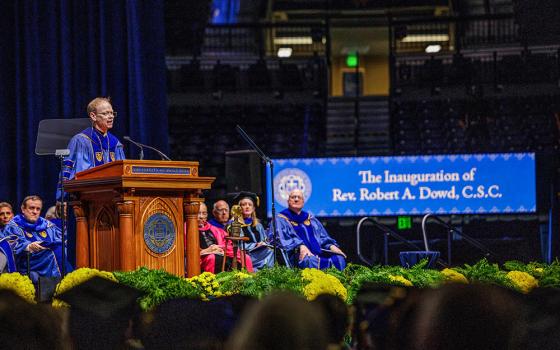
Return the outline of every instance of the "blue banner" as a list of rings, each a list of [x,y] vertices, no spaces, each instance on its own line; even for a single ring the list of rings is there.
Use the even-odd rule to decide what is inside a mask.
[[[306,200],[304,209],[319,217],[364,216],[419,215],[426,213],[456,214],[535,213],[536,206],[535,153],[509,153],[505,154],[480,154],[378,157],[274,159],[274,179],[275,201],[280,210],[287,207],[288,194],[295,189],[303,190]],[[267,183],[270,187],[270,171],[267,171]],[[266,212],[271,216],[270,203]]]

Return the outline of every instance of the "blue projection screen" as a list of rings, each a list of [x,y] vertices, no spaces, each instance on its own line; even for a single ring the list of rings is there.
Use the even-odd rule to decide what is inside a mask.
[[[383,157],[308,158],[294,159],[274,159],[274,187],[277,212],[286,208],[289,191],[297,188],[303,190],[306,200],[304,209],[320,217],[361,216],[419,215],[430,212],[441,214],[468,214],[535,213],[536,206],[535,153],[509,153],[505,154],[478,154]],[[270,170],[267,174],[268,192],[270,196]],[[267,212],[271,217],[271,210],[269,202]]]

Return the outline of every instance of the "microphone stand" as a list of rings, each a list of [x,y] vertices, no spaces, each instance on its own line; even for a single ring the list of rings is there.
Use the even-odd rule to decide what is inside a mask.
[[[62,226],[61,233],[62,253],[61,251],[62,266],[61,277],[64,278],[66,274],[66,242],[65,242],[67,234],[67,216],[65,195],[63,180],[64,158],[70,154],[69,149],[57,149],[54,155],[60,159],[60,173],[59,178],[61,191],[61,197],[60,201],[61,205],[61,212]]]
[[[132,143],[141,148],[140,156],[141,158],[139,159],[143,159],[143,147],[147,148],[154,151],[159,154],[163,161],[164,160],[171,161],[171,159],[166,155],[162,152],[155,148],[138,142],[134,141],[128,136],[124,136],[123,139]]]
[[[236,129],[243,139],[256,151],[259,156],[270,168],[271,178],[270,176],[271,190],[271,205],[272,219],[271,224],[273,235],[273,242],[274,260],[277,264],[277,253],[279,241],[279,237],[276,225],[276,213],[275,209],[274,186],[274,178],[273,163],[271,159],[261,150],[244,130],[238,125],[236,125]]]
[[[135,145],[139,148],[140,148],[139,156],[139,160],[143,160],[144,158],[143,146],[134,141],[127,136],[124,136],[123,139],[124,139]]]

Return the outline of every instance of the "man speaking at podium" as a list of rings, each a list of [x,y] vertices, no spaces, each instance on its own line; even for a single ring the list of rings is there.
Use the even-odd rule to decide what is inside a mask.
[[[109,98],[101,97],[97,97],[90,102],[87,107],[87,113],[92,122],[92,126],[84,130],[73,137],[68,144],[68,148],[70,152],[63,162],[62,177],[62,181],[73,179],[76,173],[113,161],[125,159],[123,146],[117,138],[108,131],[112,128],[117,114],[113,109],[112,105]],[[57,200],[61,200],[61,181],[57,187]]]

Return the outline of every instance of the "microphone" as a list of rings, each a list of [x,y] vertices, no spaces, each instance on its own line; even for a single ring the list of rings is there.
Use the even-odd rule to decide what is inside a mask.
[[[143,150],[143,146],[140,144],[134,141],[127,136],[125,136],[122,138],[140,148],[140,152],[139,157],[140,160],[143,160],[144,156]]]
[[[132,143],[141,148],[140,159],[143,159],[143,152],[142,148],[144,147],[148,149],[152,150],[159,154],[162,159],[162,160],[166,160],[171,161],[171,159],[166,155],[162,152],[155,148],[138,142],[134,141],[128,136],[124,136],[123,139]]]

